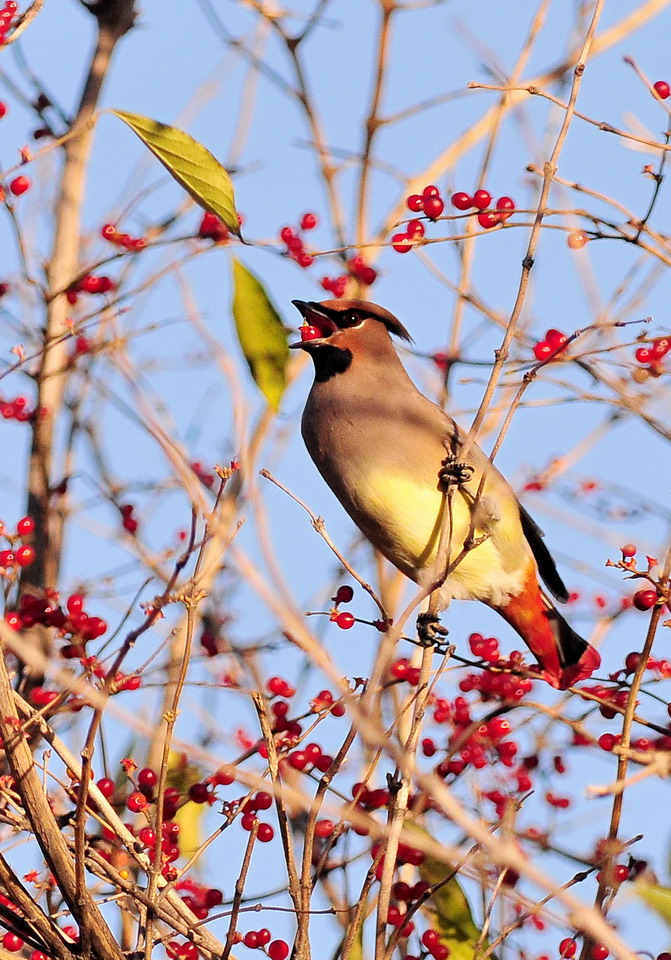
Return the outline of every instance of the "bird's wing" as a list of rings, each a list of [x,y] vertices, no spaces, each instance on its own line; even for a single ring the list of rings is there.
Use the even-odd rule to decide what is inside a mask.
[[[554,561],[543,539],[543,532],[523,506],[519,504],[521,524],[524,534],[530,546],[537,564],[540,575],[547,588],[558,602],[568,602],[569,593],[558,572]]]

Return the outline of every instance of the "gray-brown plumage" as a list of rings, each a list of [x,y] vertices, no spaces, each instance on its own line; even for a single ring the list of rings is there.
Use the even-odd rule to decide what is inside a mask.
[[[407,330],[390,312],[370,302],[332,300],[321,303],[293,301],[312,330],[297,346],[309,352],[315,364],[315,379],[302,417],[302,434],[311,457],[343,507],[371,543],[408,577],[419,583],[432,582],[442,525],[448,523],[451,561],[459,555],[470,532],[484,541],[466,554],[441,587],[441,603],[446,607],[451,599],[479,599],[497,610],[516,629],[538,659],[549,683],[562,688],[588,675],[599,665],[599,655],[567,625],[538,585],[537,566],[548,588],[558,600],[566,600],[566,590],[536,525],[519,504],[510,486],[477,446],[472,445],[468,453],[469,481],[459,483],[451,499],[446,494],[444,461],[459,464],[462,435],[454,421],[418,391],[402,365],[389,334],[410,340]],[[483,474],[486,480],[473,517],[475,495]]]

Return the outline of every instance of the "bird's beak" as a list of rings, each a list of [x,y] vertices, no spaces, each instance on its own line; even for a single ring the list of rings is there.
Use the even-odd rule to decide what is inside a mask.
[[[332,315],[335,311],[329,311],[317,302],[308,302],[300,300],[293,300],[292,302],[300,312],[307,327],[314,328],[320,335],[289,344],[290,348],[308,350],[323,345],[328,338],[339,329]]]

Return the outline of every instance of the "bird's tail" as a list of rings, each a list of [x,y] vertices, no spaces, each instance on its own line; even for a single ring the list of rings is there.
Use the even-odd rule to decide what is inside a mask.
[[[596,649],[574,631],[552,604],[540,587],[534,570],[529,576],[522,592],[509,600],[507,605],[495,608],[517,632],[538,660],[543,676],[554,688],[565,689],[577,682],[590,676],[600,665],[600,657]]]

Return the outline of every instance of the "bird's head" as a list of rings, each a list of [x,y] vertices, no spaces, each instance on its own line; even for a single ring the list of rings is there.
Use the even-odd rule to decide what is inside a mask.
[[[300,300],[292,300],[304,319],[304,324],[301,328],[301,341],[289,345],[293,348],[299,348],[311,353],[318,371],[325,366],[337,373],[346,370],[354,356],[372,354],[379,356],[393,350],[390,333],[411,343],[412,338],[398,319],[387,310],[373,303],[361,300],[328,300],[321,302],[308,302]]]

